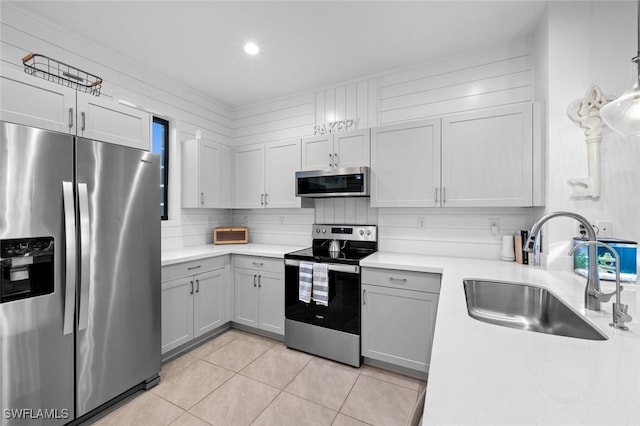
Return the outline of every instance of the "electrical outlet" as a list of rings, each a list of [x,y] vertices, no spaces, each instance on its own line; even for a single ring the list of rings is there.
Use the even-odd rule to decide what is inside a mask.
[[[613,237],[613,222],[611,221],[607,221],[604,220],[600,221],[596,221],[595,225],[597,228],[598,233],[598,237],[603,238],[609,238]]]
[[[244,216],[243,218],[243,222],[246,226],[247,224],[248,226],[249,220],[248,216]]]
[[[488,224],[489,232],[494,236],[498,235],[500,228],[500,220],[497,218],[491,218],[488,220]]]
[[[426,222],[425,217],[418,217],[417,220],[417,228],[424,228],[426,226]]]
[[[577,236],[582,237],[586,237],[587,233],[586,229],[584,225],[580,223],[577,223],[576,230],[576,232]],[[596,222],[596,224],[592,224],[592,226],[598,237],[603,237],[602,233],[600,232],[599,231],[599,227]]]

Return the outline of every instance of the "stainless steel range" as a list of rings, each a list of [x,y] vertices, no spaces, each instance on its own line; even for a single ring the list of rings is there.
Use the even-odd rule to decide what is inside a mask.
[[[362,361],[360,349],[361,315],[361,288],[360,261],[377,250],[377,227],[369,225],[312,225],[313,241],[312,247],[291,253],[285,254],[285,342],[288,347],[296,349],[354,366],[360,366]],[[316,291],[317,285],[316,270],[327,270],[326,293]],[[304,290],[309,270],[313,270],[313,281],[310,301]]]

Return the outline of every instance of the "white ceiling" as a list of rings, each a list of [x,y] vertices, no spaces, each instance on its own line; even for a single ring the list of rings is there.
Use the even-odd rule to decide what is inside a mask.
[[[320,1],[256,2],[234,1],[25,1],[21,6],[88,39],[157,71],[231,107],[245,105],[277,97],[304,92],[395,69],[404,68],[487,46],[523,39],[532,33],[545,5],[544,1],[362,1],[340,2]],[[254,40],[262,50],[253,58],[243,52],[243,43]]]

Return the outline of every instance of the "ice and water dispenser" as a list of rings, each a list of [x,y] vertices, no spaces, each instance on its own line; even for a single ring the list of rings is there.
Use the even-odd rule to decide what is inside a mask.
[[[0,241],[0,303],[3,303],[48,294],[54,292],[54,237],[37,237],[33,238],[5,239]]]

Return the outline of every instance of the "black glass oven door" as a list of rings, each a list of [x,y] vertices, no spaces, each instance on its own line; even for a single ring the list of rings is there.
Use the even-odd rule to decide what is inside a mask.
[[[318,305],[313,301],[306,303],[299,300],[299,267],[294,265],[286,264],[285,269],[285,318],[293,320],[353,334],[360,335],[360,323],[361,319],[360,312],[360,272],[348,272],[333,270],[331,264],[329,268],[329,297],[328,306]],[[349,265],[354,271],[360,269],[354,265]],[[342,270],[348,265],[336,265]]]

